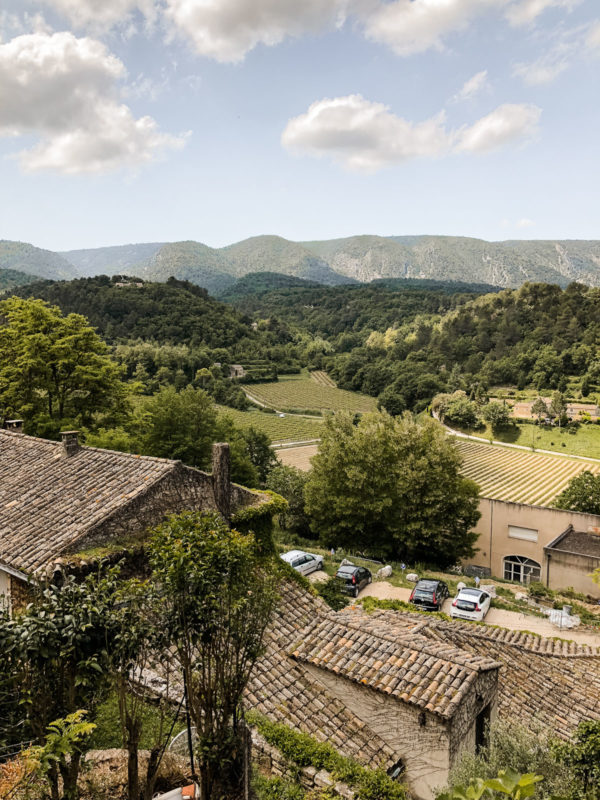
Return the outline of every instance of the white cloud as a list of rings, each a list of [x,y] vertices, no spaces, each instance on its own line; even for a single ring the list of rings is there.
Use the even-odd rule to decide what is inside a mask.
[[[600,51],[600,20],[592,25],[588,32],[586,39],[586,45],[589,50],[594,51]]]
[[[569,11],[581,2],[581,0],[521,0],[518,2],[512,3],[506,11],[506,17],[512,26],[518,26],[531,24],[545,11],[550,8],[563,8]]]
[[[487,74],[487,70],[484,70],[477,73],[467,80],[457,94],[454,95],[452,99],[455,102],[471,99],[488,86]]]
[[[132,166],[153,160],[165,149],[181,147],[185,140],[158,131],[155,121],[149,117],[135,119],[129,107],[120,102],[117,83],[125,74],[124,65],[101,43],[89,38],[77,38],[70,32],[50,34],[40,33],[20,36],[0,46],[0,135],[13,136],[32,134],[40,139],[32,148],[17,153],[20,163],[25,171],[53,170],[67,174],[104,172],[126,166]]]
[[[282,135],[282,145],[291,152],[316,156],[326,156],[350,170],[371,172],[418,157],[436,157],[452,152],[466,152],[481,153],[491,151],[532,133],[541,111],[533,106],[507,105],[500,107],[471,126],[454,131],[447,129],[443,112],[421,123],[412,123],[393,114],[385,104],[368,101],[359,94],[331,99],[327,98],[313,103],[305,113],[290,119]]]
[[[425,51],[433,47],[439,48],[445,36],[468,25],[474,18],[492,9],[506,5],[507,0],[395,0],[394,2],[380,3],[379,7],[365,18],[365,35],[370,39],[390,46],[397,54],[405,56]]]
[[[166,0],[166,14],[179,34],[188,38],[198,53],[223,62],[239,62],[251,50],[259,44],[276,45],[287,37],[334,28],[343,23],[346,13],[347,0],[281,0]]]
[[[456,146],[456,150],[460,152],[479,153],[486,153],[500,148],[514,141],[530,138],[535,134],[541,113],[541,109],[533,105],[523,104],[504,104],[499,107],[469,127],[462,129],[459,134]]]
[[[157,12],[155,0],[41,0],[47,5],[66,18],[77,29],[89,29],[97,31],[107,30],[117,25],[129,26],[134,12],[139,11],[149,22],[154,21]]]
[[[528,218],[520,218],[516,223],[516,227],[521,229],[528,228],[535,226],[535,222],[532,220]]]

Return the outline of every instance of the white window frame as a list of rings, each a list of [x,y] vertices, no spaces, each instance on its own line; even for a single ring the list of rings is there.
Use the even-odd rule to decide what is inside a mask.
[[[517,582],[524,584],[528,584],[533,581],[541,581],[541,564],[527,557],[516,555],[504,556],[503,563],[503,573],[504,579]]]
[[[538,540],[538,530],[521,527],[522,526],[508,525],[508,537],[526,541],[537,542]]]

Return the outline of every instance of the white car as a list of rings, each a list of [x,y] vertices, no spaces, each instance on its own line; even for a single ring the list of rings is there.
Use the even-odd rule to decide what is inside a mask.
[[[478,621],[482,621],[489,610],[491,603],[491,596],[486,592],[480,589],[466,588],[462,588],[459,592],[455,599],[453,600],[450,613],[452,618],[457,618]]]
[[[306,575],[323,568],[323,557],[299,550],[293,550],[281,555],[281,558],[301,574]]]

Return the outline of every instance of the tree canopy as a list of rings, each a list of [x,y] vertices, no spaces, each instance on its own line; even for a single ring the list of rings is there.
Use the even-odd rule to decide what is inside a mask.
[[[600,475],[595,475],[590,470],[585,470],[570,480],[567,487],[559,494],[554,503],[556,508],[592,514],[600,514]]]
[[[477,534],[470,532],[479,517],[477,485],[459,475],[461,456],[440,425],[432,419],[417,423],[409,414],[395,419],[383,411],[364,415],[357,425],[350,414],[339,414],[325,421],[322,441],[305,488],[306,505],[313,527],[327,545],[366,550],[385,557],[414,562],[421,561],[446,566],[472,554]]]
[[[96,416],[105,413],[122,411],[124,405],[124,390],[120,380],[120,370],[110,358],[105,344],[89,325],[85,318],[77,314],[62,315],[60,309],[37,299],[24,300],[14,297],[0,303],[0,416],[22,416],[25,420],[27,433],[57,432],[67,420],[90,426]]]

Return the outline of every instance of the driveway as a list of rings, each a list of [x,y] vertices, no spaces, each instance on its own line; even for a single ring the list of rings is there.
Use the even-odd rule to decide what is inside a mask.
[[[588,645],[600,647],[600,635],[586,628],[562,630],[551,624],[548,620],[535,616],[501,609],[491,608],[485,619],[486,624],[503,627],[508,629],[532,632],[543,636],[552,638],[557,637]],[[395,599],[408,602],[412,590],[406,588],[396,587],[386,581],[375,581],[360,593],[360,597],[372,596],[381,599]],[[452,598],[446,600],[442,608],[443,613],[450,614]]]

